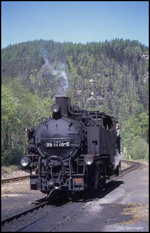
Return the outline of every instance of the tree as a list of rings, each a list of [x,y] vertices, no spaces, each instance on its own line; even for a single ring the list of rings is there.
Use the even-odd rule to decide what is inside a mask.
[[[2,119],[2,163],[7,161],[7,154],[8,156],[8,153],[10,158],[14,145],[14,132],[17,132],[20,124],[20,120],[18,117],[19,105],[20,107],[18,99],[14,97],[14,96],[11,89],[2,85],[2,113],[1,111]],[[9,157],[8,160],[10,159]]]

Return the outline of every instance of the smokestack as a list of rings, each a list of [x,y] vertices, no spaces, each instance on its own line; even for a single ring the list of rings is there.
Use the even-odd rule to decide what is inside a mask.
[[[56,99],[56,105],[57,103],[60,107],[61,112],[61,116],[67,116],[68,114],[68,106],[70,103],[70,98],[65,96],[57,96],[55,97]]]

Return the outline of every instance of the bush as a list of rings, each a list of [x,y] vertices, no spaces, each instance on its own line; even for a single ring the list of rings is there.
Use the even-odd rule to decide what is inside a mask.
[[[136,139],[132,145],[131,152],[131,158],[134,159],[144,159],[148,160],[149,149],[148,144],[149,143],[145,142],[147,141],[141,138],[137,138],[139,139]]]
[[[11,162],[12,158],[12,154],[10,150],[6,150],[2,151],[2,165],[9,165]]]
[[[20,164],[20,160],[22,156],[22,154],[20,150],[14,149],[16,150],[10,151],[12,150],[6,150],[2,151],[2,165],[18,165]]]

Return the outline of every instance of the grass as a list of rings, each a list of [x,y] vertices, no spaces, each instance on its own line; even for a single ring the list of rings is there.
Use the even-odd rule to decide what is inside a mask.
[[[20,165],[11,165],[7,166],[3,166],[1,167],[1,171],[2,175],[4,173],[10,173],[14,171],[20,170]]]
[[[149,161],[145,159],[140,159],[136,160],[132,160],[138,162],[140,163],[149,164]]]
[[[139,162],[140,163],[147,164],[148,166],[149,162],[149,161],[145,159],[134,159],[136,160],[133,159],[121,158],[128,161]]]
[[[144,158],[142,159],[134,159],[130,157],[130,158],[126,156],[123,156],[122,154],[122,159],[125,160],[133,161],[134,162],[138,162],[146,164],[149,164],[149,159]]]

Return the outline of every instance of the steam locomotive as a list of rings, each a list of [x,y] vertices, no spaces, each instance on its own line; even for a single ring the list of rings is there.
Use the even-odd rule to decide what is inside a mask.
[[[31,190],[39,190],[44,193],[46,193],[48,197],[55,191],[67,192],[65,193],[70,196],[81,191],[94,191],[98,189],[113,175],[118,175],[121,163],[120,152],[120,141],[119,124],[116,118],[99,111],[88,111],[77,106],[72,106],[70,103],[70,98],[65,96],[56,96],[56,101],[52,108],[52,118],[45,119],[37,128],[31,127],[27,129],[28,137],[28,154],[21,159],[21,164],[25,171],[30,171],[30,186]]]

